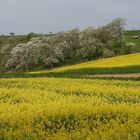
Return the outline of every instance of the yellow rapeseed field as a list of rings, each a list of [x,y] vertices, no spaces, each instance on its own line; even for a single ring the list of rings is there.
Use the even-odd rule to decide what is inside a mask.
[[[55,72],[59,72],[69,70],[79,69],[80,67],[80,69],[83,68],[105,68],[120,67],[135,66],[140,66],[140,53],[133,53],[135,54],[124,55],[110,58],[104,59],[100,59],[96,61],[92,61],[79,64],[75,65],[69,66],[59,68],[52,70]]]
[[[120,80],[109,80],[87,79],[80,79],[58,78],[18,78],[8,79],[0,79],[0,140],[69,140],[128,140],[140,140],[140,81]]]

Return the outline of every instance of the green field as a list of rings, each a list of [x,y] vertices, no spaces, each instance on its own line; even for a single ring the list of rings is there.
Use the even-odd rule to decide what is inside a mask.
[[[132,42],[136,44],[136,49],[134,50],[139,52],[140,50],[140,30],[128,30],[130,31],[126,31],[125,34],[125,38],[127,42]],[[132,36],[139,36],[139,39],[132,39]]]

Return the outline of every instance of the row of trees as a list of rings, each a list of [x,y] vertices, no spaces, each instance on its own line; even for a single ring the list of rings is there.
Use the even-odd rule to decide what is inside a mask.
[[[41,36],[33,38],[28,42],[26,43],[22,43],[18,44],[14,47],[13,48],[3,52],[8,58],[5,65],[6,68],[12,68],[13,70],[18,69],[22,69],[27,71],[31,68],[39,66],[47,67],[51,68],[60,65],[69,60],[76,60],[73,58],[77,58],[76,62],[77,61],[79,61],[95,59],[99,57],[108,57],[123,53],[127,50],[127,52],[131,51],[132,47],[129,44],[125,45],[124,36],[124,27],[125,23],[124,19],[119,18],[114,20],[111,23],[97,29],[93,27],[89,27],[83,30],[81,30],[77,29],[77,28],[67,32],[60,32],[54,35],[48,37],[44,36]],[[2,50],[2,51],[7,48],[6,45]],[[8,52],[7,56],[6,53],[5,52]]]

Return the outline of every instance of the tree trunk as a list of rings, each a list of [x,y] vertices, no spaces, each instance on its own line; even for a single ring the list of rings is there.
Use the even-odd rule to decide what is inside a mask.
[[[29,72],[28,67],[25,61],[25,66],[26,72]]]

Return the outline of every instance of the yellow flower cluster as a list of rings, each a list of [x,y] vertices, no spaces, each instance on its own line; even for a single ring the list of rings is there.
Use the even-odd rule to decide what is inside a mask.
[[[87,79],[49,78],[20,78],[14,78],[12,79],[0,79],[0,139],[9,140],[9,139],[30,140],[34,140],[38,139],[43,140],[102,140],[117,140],[121,139],[138,140],[140,139],[140,81],[108,80]]]

